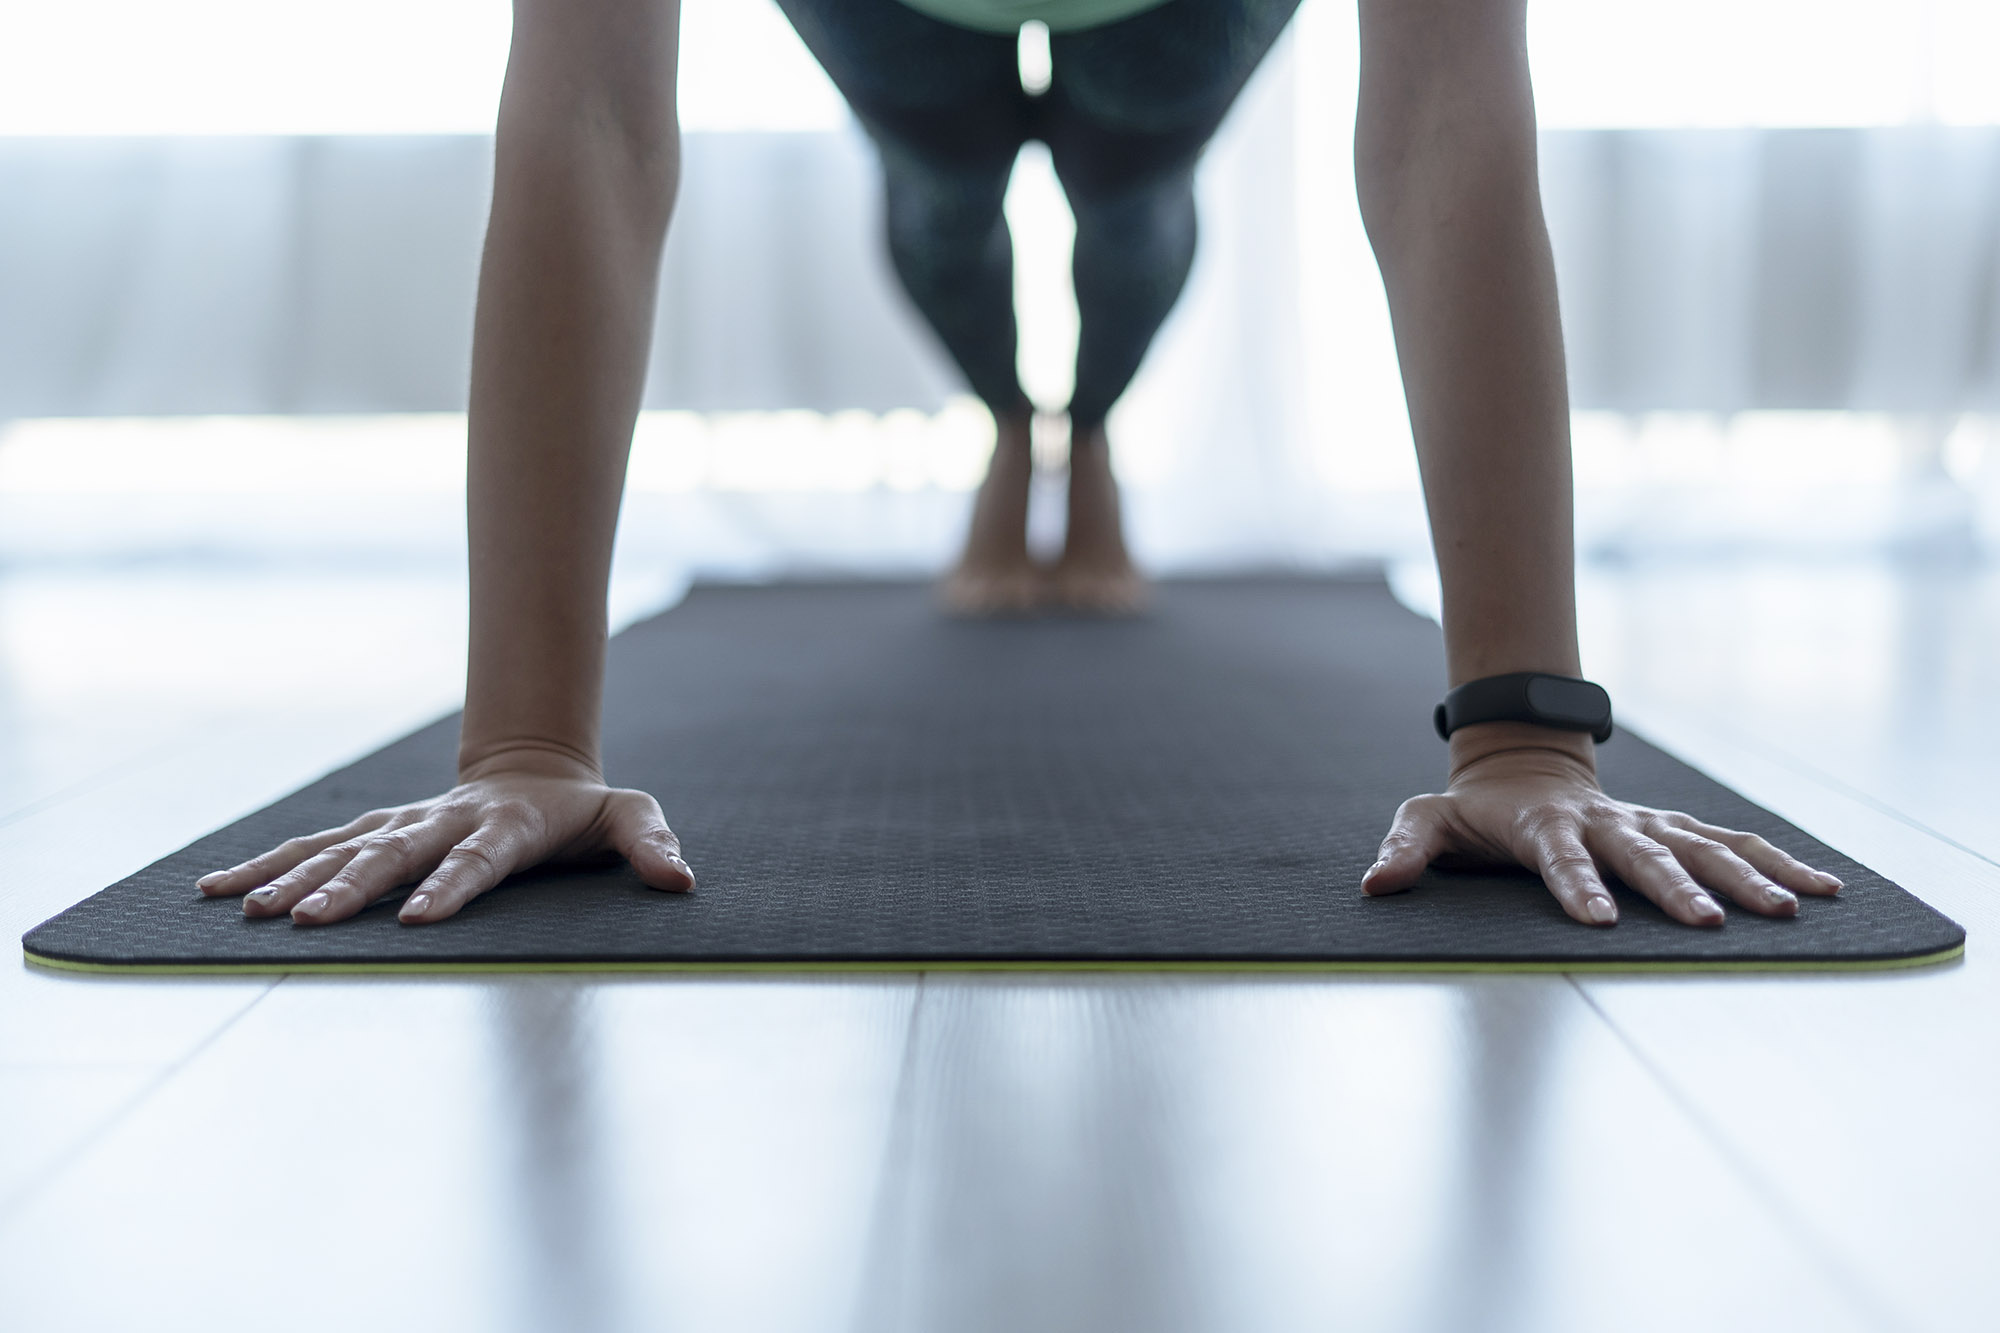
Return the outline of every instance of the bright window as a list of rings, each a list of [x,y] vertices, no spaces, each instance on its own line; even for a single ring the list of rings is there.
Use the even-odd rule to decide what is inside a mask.
[[[510,22],[506,0],[61,0],[0,0],[0,134],[479,133],[492,127]],[[1766,126],[2000,122],[2000,7],[1991,0],[1532,0],[1531,37],[1543,123],[1551,127],[1761,125]],[[837,126],[846,115],[839,99],[770,0],[683,0],[682,122],[692,129],[810,129]],[[1352,0],[1307,0],[1310,5],[1351,7]]]

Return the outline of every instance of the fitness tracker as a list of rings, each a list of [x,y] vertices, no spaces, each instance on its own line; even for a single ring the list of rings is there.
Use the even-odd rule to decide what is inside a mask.
[[[1589,732],[1598,744],[1607,741],[1614,732],[1610,699],[1603,687],[1583,679],[1537,672],[1521,672],[1472,680],[1452,689],[1434,711],[1434,725],[1440,737],[1447,740],[1461,726],[1494,721],[1516,721],[1565,730]]]

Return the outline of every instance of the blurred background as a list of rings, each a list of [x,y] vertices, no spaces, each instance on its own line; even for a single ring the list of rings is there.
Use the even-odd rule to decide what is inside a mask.
[[[510,16],[502,0],[0,1],[0,817],[190,740],[280,754],[243,791],[269,792],[453,704],[461,672],[463,418],[472,304]],[[1530,41],[1572,379],[1587,668],[1643,707],[1698,679],[1707,717],[1751,716],[1819,738],[1830,709],[1847,722],[1833,768],[1863,789],[1893,763],[1957,837],[1992,832],[1961,779],[1888,743],[1915,728],[1946,732],[2000,659],[1992,562],[2000,540],[2000,10],[1988,0],[1535,0]],[[664,271],[649,389],[634,451],[612,599],[620,621],[668,604],[691,578],[843,573],[929,575],[951,556],[992,432],[901,299],[876,240],[874,164],[844,107],[769,0],[685,0],[680,88],[687,166]],[[1433,598],[1420,498],[1380,284],[1355,209],[1350,160],[1357,57],[1352,3],[1306,0],[1293,28],[1245,96],[1202,168],[1203,243],[1190,289],[1112,425],[1138,555],[1157,573],[1383,562],[1413,605]],[[1066,277],[1069,221],[1044,155],[1029,150],[1011,188],[1027,386],[1043,402],[1064,401],[1076,328]],[[1037,500],[1037,532],[1051,539],[1062,488],[1052,472]]]

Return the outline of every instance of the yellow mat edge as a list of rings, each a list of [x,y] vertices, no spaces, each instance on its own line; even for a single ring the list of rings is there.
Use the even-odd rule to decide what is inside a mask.
[[[1596,974],[1841,973],[1905,970],[1948,963],[1964,956],[1964,942],[1937,952],[1894,959],[1611,962],[1266,962],[1217,960],[993,961],[976,960],[864,962],[698,962],[396,963],[106,964],[57,959],[23,949],[24,961],[32,966],[66,972],[108,975],[469,975],[541,973],[784,974],[962,972],[1106,972],[1284,974],[1439,974],[1443,973]]]

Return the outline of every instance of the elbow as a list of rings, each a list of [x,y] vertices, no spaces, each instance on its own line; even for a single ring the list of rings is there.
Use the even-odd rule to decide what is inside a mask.
[[[495,144],[496,194],[517,187],[528,194],[597,211],[609,209],[640,235],[664,236],[679,187],[681,155],[676,99],[677,44],[671,27],[655,32],[613,20],[589,5],[569,10],[540,4],[517,4],[514,43],[501,96]]]
[[[1413,233],[1441,221],[1484,214],[1515,195],[1538,201],[1535,115],[1521,12],[1508,0],[1458,0],[1440,5],[1416,5],[1403,0],[1370,0],[1362,5],[1362,75],[1355,123],[1354,162],[1357,198],[1364,227],[1377,254],[1386,261],[1400,252]]]
[[[678,193],[681,161],[678,130],[670,111],[654,123],[640,122],[597,99],[583,105],[554,108],[543,107],[511,115],[504,100],[495,143],[495,203],[508,199],[527,206],[578,210],[618,228],[640,245],[656,248],[664,239]]]
[[[1354,150],[1354,177],[1357,203],[1364,231],[1379,256],[1398,233],[1397,219],[1403,210],[1410,175],[1409,162],[1411,150],[1407,140],[1407,126],[1370,110],[1365,99],[1356,119]]]
[[[611,91],[591,100],[580,117],[584,151],[600,166],[602,176],[636,223],[663,236],[677,198],[680,180],[681,146],[673,83],[670,74],[664,88],[648,86],[629,96]]]
[[[659,143],[633,146],[628,150],[625,170],[630,207],[636,224],[656,244],[663,242],[677,198],[680,179],[680,149],[678,128],[670,125]]]

